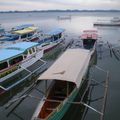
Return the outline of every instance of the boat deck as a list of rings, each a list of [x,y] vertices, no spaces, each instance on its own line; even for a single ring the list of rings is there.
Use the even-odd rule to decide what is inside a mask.
[[[31,76],[30,72],[28,72],[30,71],[34,73],[38,74],[36,73],[38,68],[39,70],[44,63],[43,61],[39,60],[38,61],[30,66],[25,71],[25,69],[21,71],[15,75],[11,77],[0,83],[1,86],[7,89],[11,89],[9,88],[13,87],[23,81],[27,79],[27,77],[30,77]],[[29,70],[29,71],[28,71],[27,71],[28,69]]]

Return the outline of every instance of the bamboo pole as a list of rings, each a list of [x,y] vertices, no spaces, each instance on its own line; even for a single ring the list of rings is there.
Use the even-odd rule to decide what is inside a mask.
[[[103,104],[101,112],[104,114],[102,116],[101,114],[100,120],[104,120],[105,111],[107,98],[108,92],[108,88],[109,76],[109,72],[107,72],[107,76],[105,86],[106,86],[105,89],[104,95]]]

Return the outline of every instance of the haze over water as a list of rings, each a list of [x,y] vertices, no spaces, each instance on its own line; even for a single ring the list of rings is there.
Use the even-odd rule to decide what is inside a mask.
[[[83,30],[88,29],[97,29],[100,37],[100,41],[103,41],[102,53],[99,53],[99,49],[98,47],[97,60],[97,65],[101,67],[106,70],[110,70],[110,78],[109,89],[107,105],[106,109],[105,120],[119,120],[120,118],[120,113],[119,115],[120,107],[120,97],[119,93],[120,87],[120,61],[117,60],[114,56],[110,57],[109,50],[108,51],[107,41],[113,45],[113,46],[118,45],[120,45],[120,27],[94,27],[92,22],[97,22],[95,21],[103,19],[105,20],[109,20],[113,18],[114,17],[120,17],[120,12],[91,12],[71,12],[73,13],[67,12],[45,12],[41,13],[37,12],[39,13],[0,13],[0,23],[6,30],[10,30],[12,27],[23,24],[27,24],[31,23],[35,25],[40,27],[40,30],[44,31],[48,31],[54,28],[58,27],[65,28],[66,32],[64,33],[69,36],[67,37],[70,39],[78,39],[80,36]],[[27,98],[26,102],[19,108],[18,113],[26,119],[24,120],[29,120],[36,106],[38,101],[34,100],[31,100],[31,98]],[[19,119],[11,115],[8,119],[4,116],[9,112],[5,110],[4,111],[4,106],[2,107],[1,105],[0,110],[0,120],[19,120]],[[99,115],[93,111],[89,110],[88,115],[85,119],[86,120],[98,120]],[[66,16],[68,15],[72,15],[71,20],[58,20],[57,17],[60,16]],[[69,120],[79,120],[79,115],[78,108],[76,114],[73,114],[75,116],[70,117]],[[98,107],[99,102],[95,102],[97,103],[91,103],[91,106],[93,106],[98,109],[99,109],[99,105]],[[93,98],[96,98],[99,93],[100,95],[99,89],[93,94]],[[99,72],[97,72],[96,75],[99,79],[104,77],[100,76],[99,77]],[[76,109],[72,110],[75,111]],[[68,114],[72,114],[72,112],[71,113]],[[25,113],[25,115],[22,114]]]

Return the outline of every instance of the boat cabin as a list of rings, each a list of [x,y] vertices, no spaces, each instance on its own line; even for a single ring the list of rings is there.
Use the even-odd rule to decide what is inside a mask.
[[[83,81],[83,79],[86,75],[88,69],[90,58],[90,52],[89,50],[81,49],[68,49],[68,50],[64,52],[60,58],[56,60],[54,64],[38,78],[38,82],[39,80],[44,83],[46,83],[42,85],[45,85],[45,95],[38,105],[38,106],[32,118],[32,120],[42,119],[43,120],[55,119],[60,118],[59,119],[64,115],[68,108],[70,104],[68,104],[66,103],[70,101],[72,102],[74,100]],[[50,84],[48,88],[48,83]]]
[[[62,37],[62,34],[65,30],[61,28],[56,28],[58,29],[55,29],[47,33],[46,32],[46,36],[50,36],[48,37],[52,38],[53,41],[56,41]]]
[[[62,38],[62,34],[65,30],[61,28],[56,28],[58,29],[54,29],[49,32],[45,33],[44,32],[42,36],[44,37],[38,42],[41,43],[41,44],[44,43],[54,42],[60,40]]]
[[[11,72],[12,72],[18,68],[17,64],[18,66],[24,59],[28,57],[33,56],[35,55],[37,51],[37,47],[38,43],[28,42],[20,42],[22,43],[17,43],[9,46],[1,50],[0,51],[0,78]]]
[[[13,31],[13,34],[20,36],[18,38],[18,40],[25,41],[26,41],[32,38],[32,37],[35,33],[37,31],[37,27],[29,27],[21,30],[15,31]]]
[[[81,38],[83,42],[83,47],[86,49],[93,49],[93,47],[94,47],[96,42],[98,38],[98,35],[96,30],[87,30],[83,31],[83,34],[81,36]]]

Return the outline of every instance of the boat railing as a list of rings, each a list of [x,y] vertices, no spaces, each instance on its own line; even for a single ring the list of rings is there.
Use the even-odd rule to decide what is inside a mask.
[[[21,68],[23,69],[21,70],[26,70],[29,74],[23,78],[13,84],[8,87],[4,88],[6,87],[0,86],[1,90],[2,89],[6,91],[7,91],[19,84],[31,76],[39,70],[44,66],[45,66],[46,62],[42,60],[40,61],[44,62],[44,64],[39,66],[38,68],[33,71],[30,71],[30,70],[26,68],[21,65],[18,66]]]

